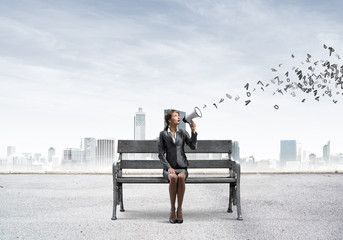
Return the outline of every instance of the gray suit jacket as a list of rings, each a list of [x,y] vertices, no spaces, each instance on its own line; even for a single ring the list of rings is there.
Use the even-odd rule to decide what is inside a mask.
[[[177,165],[182,168],[186,168],[189,164],[184,150],[184,144],[186,143],[191,149],[195,150],[197,147],[197,133],[193,134],[192,132],[191,138],[186,130],[178,129],[176,133],[176,142],[174,143],[172,135],[166,131],[161,131],[160,133],[159,140],[158,144],[159,158],[163,165],[163,169],[167,170],[169,168],[175,168]]]

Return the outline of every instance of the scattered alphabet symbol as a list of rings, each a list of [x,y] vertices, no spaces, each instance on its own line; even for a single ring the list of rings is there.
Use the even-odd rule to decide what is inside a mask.
[[[285,96],[289,94],[296,99],[300,98],[299,102],[306,103],[308,98],[300,97],[304,94],[308,94],[314,99],[319,102],[324,97],[332,97],[335,92],[338,95],[343,95],[343,62],[334,62],[341,59],[340,55],[335,50],[332,46],[328,46],[327,44],[323,44],[324,51],[326,51],[328,59],[316,59],[316,56],[307,52],[302,60],[299,56],[295,59],[295,55],[291,54],[293,68],[287,69],[288,64],[278,63],[278,70],[275,68],[270,68],[273,74],[277,74],[278,71],[284,73],[281,75],[274,75],[271,80],[267,81],[259,80],[252,84],[248,82],[244,85],[245,93],[248,99],[244,99],[245,106],[249,105],[254,99],[251,93],[256,91],[256,93],[270,94],[281,97]],[[225,96],[229,99],[233,99],[232,95],[226,92]],[[237,95],[233,98],[237,102],[241,97]],[[274,108],[277,110],[280,108],[278,104],[274,104]],[[332,103],[337,104],[339,100],[333,99]],[[213,106],[218,110],[218,105],[213,102]],[[223,102],[225,98],[220,98],[219,104]],[[300,66],[295,64],[298,59]],[[208,107],[204,103],[203,108]]]

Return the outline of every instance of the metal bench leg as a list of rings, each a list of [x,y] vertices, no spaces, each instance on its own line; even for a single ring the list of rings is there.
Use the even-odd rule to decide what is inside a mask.
[[[236,202],[237,206],[236,205],[237,209],[237,220],[243,220],[241,212],[241,208],[240,193],[240,177],[241,173],[240,166],[241,165],[237,164],[237,181],[235,195]]]
[[[237,204],[237,197],[236,199],[237,192],[237,188],[235,184],[233,187],[232,195],[233,201],[233,205],[236,206]]]
[[[117,172],[116,165],[114,162],[112,167],[113,181],[113,209],[112,220],[116,220],[117,219],[116,215],[116,211],[118,203],[118,188],[116,178]]]
[[[118,203],[118,188],[116,185],[113,190],[113,214],[111,219],[114,220],[116,220],[117,219],[116,214],[117,207]]]
[[[120,206],[120,212],[125,212],[124,206],[123,203],[123,187],[121,183],[119,186],[119,192],[120,200],[119,198]]]
[[[240,191],[238,185],[237,188],[237,192],[236,194],[237,204],[236,208],[237,206],[237,220],[243,220],[241,212],[241,208],[240,195]]]
[[[233,187],[231,183],[230,182],[229,193],[229,204],[227,212],[230,213],[234,212],[232,210],[232,206],[233,192]]]

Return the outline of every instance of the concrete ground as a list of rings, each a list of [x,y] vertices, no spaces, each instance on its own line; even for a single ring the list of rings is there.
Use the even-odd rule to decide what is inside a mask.
[[[124,185],[124,205],[127,212],[118,212],[116,221],[111,221],[112,211],[112,175],[67,175],[45,174],[24,175],[20,174],[2,174],[0,178],[0,240],[15,239],[343,239],[343,174],[243,174],[241,192],[243,221],[236,221],[237,213],[234,206],[234,213],[227,213],[228,199],[228,186],[223,184],[209,185],[187,185],[183,209],[184,223],[172,225],[168,222],[169,208],[168,184],[154,185]]]

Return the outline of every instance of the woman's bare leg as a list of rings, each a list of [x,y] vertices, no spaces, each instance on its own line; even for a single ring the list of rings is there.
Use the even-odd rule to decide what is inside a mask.
[[[169,220],[171,221],[175,221],[176,220],[175,211],[175,206],[177,191],[178,176],[175,174],[170,174],[168,175],[169,183],[169,191],[171,207],[170,218]]]
[[[177,188],[178,205],[177,210],[177,220],[183,220],[182,213],[182,206],[185,190],[185,183],[186,175],[184,173],[180,173],[179,175],[178,173]]]

